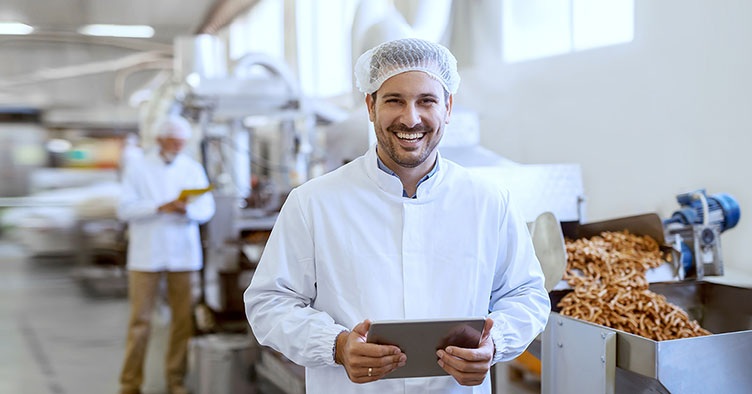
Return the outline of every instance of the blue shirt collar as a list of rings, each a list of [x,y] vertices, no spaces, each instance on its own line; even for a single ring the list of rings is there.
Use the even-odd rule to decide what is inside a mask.
[[[397,174],[385,165],[378,155],[376,155],[378,168],[383,171],[390,175],[394,176],[398,178]],[[416,186],[416,190],[419,185],[427,180],[437,172],[439,167],[439,161],[437,160],[435,164],[429,173],[419,180]],[[413,198],[413,199],[417,198],[417,193],[413,196],[408,196],[406,191],[403,188],[403,197],[409,198]]]

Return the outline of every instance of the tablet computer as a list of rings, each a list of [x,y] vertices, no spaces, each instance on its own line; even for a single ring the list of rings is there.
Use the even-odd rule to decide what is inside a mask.
[[[398,346],[407,357],[406,364],[386,375],[384,379],[397,378],[422,377],[448,375],[437,363],[436,351],[451,345],[463,348],[475,348],[479,346],[485,321],[483,317],[470,318],[425,320],[407,320],[373,321],[367,336],[367,342],[371,343],[393,345]]]

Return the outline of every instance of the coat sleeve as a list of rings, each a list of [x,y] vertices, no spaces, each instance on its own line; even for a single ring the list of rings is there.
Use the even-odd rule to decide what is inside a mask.
[[[490,317],[494,319],[494,325],[490,333],[496,347],[493,362],[508,361],[520,355],[545,327],[551,308],[550,300],[544,285],[544,276],[539,262],[536,256],[526,223],[509,199],[509,194],[505,193],[504,200],[508,201],[501,224],[499,248],[497,265],[489,307]]]
[[[202,224],[208,222],[213,216],[215,212],[215,202],[211,192],[207,192],[188,204],[186,208],[186,217],[190,220]],[[204,170],[200,165],[196,164],[193,169],[194,176],[191,178],[197,181],[195,188],[206,188],[209,184],[208,179]]]
[[[156,217],[158,214],[157,210],[160,205],[156,201],[146,198],[140,190],[142,186],[139,181],[142,171],[144,171],[143,166],[135,164],[126,167],[123,176],[121,194],[118,202],[117,211],[118,218],[123,221],[129,221]]]
[[[316,279],[314,249],[311,224],[306,222],[298,194],[293,189],[281,210],[251,283],[244,294],[246,314],[253,332],[260,344],[270,347],[280,352],[295,363],[308,367],[314,367],[334,364],[333,350],[336,336],[346,328],[335,323],[333,318],[327,313],[315,309],[310,305],[316,296]]]

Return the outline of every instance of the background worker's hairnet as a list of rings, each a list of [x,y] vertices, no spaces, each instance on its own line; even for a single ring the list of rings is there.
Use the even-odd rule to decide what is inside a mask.
[[[180,116],[174,115],[170,115],[161,120],[157,125],[155,129],[158,137],[169,137],[183,139],[185,140],[190,139],[192,132],[192,127],[189,121]]]
[[[415,38],[404,38],[383,43],[367,51],[359,57],[355,65],[356,84],[359,90],[366,94],[370,94],[378,90],[384,81],[398,74],[409,71],[421,71],[426,73],[439,81],[447,92],[455,94],[459,86],[460,77],[457,71],[456,59],[447,48],[438,44]]]

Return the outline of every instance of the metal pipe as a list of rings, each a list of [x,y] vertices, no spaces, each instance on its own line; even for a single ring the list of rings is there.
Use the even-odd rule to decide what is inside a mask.
[[[216,0],[212,6],[207,16],[202,22],[196,32],[196,34],[216,34],[218,31],[227,26],[239,15],[256,5],[261,0]]]
[[[147,70],[172,70],[173,63],[172,60],[166,59],[161,59],[140,64],[118,71],[115,76],[114,89],[115,99],[121,100],[124,98],[126,81],[129,77],[136,73]]]
[[[163,52],[153,51],[133,54],[116,59],[97,62],[92,62],[52,69],[43,69],[31,73],[0,80],[0,88],[8,88],[16,86],[37,83],[46,81],[71,78],[94,74],[106,73],[147,63],[165,60]]]

